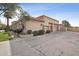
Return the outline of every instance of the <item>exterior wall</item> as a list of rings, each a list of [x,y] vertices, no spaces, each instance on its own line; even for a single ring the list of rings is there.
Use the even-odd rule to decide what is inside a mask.
[[[43,20],[45,21],[44,25],[49,26],[49,30],[53,31],[54,32],[58,31],[58,27],[57,29],[58,25],[55,24],[59,24],[59,22],[54,20],[50,18],[44,17]],[[52,25],[52,29],[51,27]],[[50,23],[52,24],[49,24]]]
[[[53,31],[54,32],[58,31],[59,27],[58,29],[59,24],[58,26],[59,23],[60,22],[46,16],[43,16],[41,19],[39,16],[39,19],[37,17],[37,20],[42,20],[45,22],[43,22],[34,20],[31,20],[27,21],[24,23],[25,27],[24,32],[26,32],[28,30],[32,30],[33,31],[38,30],[42,30],[42,29],[46,31],[47,30]],[[17,24],[14,23],[12,27],[14,29],[16,29],[18,26],[19,28],[21,24],[20,23],[20,22],[16,23]]]
[[[46,26],[44,24],[43,30],[45,30],[43,31],[50,30],[50,26]]]
[[[25,26],[26,30],[30,30],[34,31],[37,30],[41,30],[42,28],[42,24],[41,26],[42,22],[34,21],[35,20],[31,20],[27,22],[26,23],[26,28]]]
[[[0,23],[0,30],[3,26],[2,23],[1,25]]]
[[[61,24],[59,24],[59,31],[66,31],[66,28]]]
[[[3,25],[0,21],[0,29],[4,29],[6,26],[4,23]]]
[[[21,28],[22,28],[21,22],[16,23],[18,22],[13,22],[11,28],[11,29],[15,30]]]
[[[53,32],[57,32],[58,30],[57,26],[58,27],[57,23],[56,25],[55,23],[54,26]]]
[[[43,20],[45,22],[41,22],[32,20],[26,22],[26,28],[25,26],[26,30],[30,30],[34,31],[37,30],[41,30],[42,29],[46,31],[46,30],[50,30],[54,32],[58,31],[58,27],[57,29],[58,25],[55,24],[59,24],[59,22],[46,17],[44,17],[40,20]],[[51,24],[48,23],[52,23],[52,25]],[[52,30],[51,27],[51,25],[52,26]]]

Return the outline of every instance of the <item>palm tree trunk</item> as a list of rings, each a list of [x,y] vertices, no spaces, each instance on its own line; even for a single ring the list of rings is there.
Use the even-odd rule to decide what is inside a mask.
[[[7,30],[9,30],[9,18],[7,18]]]

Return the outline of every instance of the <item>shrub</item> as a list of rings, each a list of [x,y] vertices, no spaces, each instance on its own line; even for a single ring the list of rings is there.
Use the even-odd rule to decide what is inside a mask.
[[[42,35],[43,35],[45,31],[43,30],[37,30],[39,31],[34,31],[33,34],[33,36]]]
[[[27,30],[27,34],[32,34],[32,30]]]
[[[15,30],[12,31],[18,34],[21,34],[23,31],[23,29],[17,29]]]
[[[38,35],[38,31],[33,31],[33,36],[37,36]]]
[[[1,27],[0,30],[3,30]]]
[[[48,30],[47,29],[46,33],[50,33],[52,31]]]
[[[44,30],[39,30],[38,33],[38,35],[43,35],[44,34]]]

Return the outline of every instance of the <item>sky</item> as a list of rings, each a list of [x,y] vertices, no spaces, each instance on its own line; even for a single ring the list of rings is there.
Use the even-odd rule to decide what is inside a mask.
[[[62,20],[65,20],[69,21],[72,26],[79,26],[79,4],[77,3],[22,3],[19,5],[33,17],[42,16],[40,15],[45,15],[58,20],[60,21],[60,24]],[[16,20],[17,19],[13,19],[12,21]],[[5,21],[5,20],[4,19],[4,21]]]

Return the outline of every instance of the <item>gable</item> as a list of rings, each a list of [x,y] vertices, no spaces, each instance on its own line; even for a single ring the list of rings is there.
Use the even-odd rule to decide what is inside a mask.
[[[58,24],[59,22],[59,21],[49,17],[44,15],[38,17],[35,19],[43,21],[46,23],[47,22],[51,23],[55,23]]]

